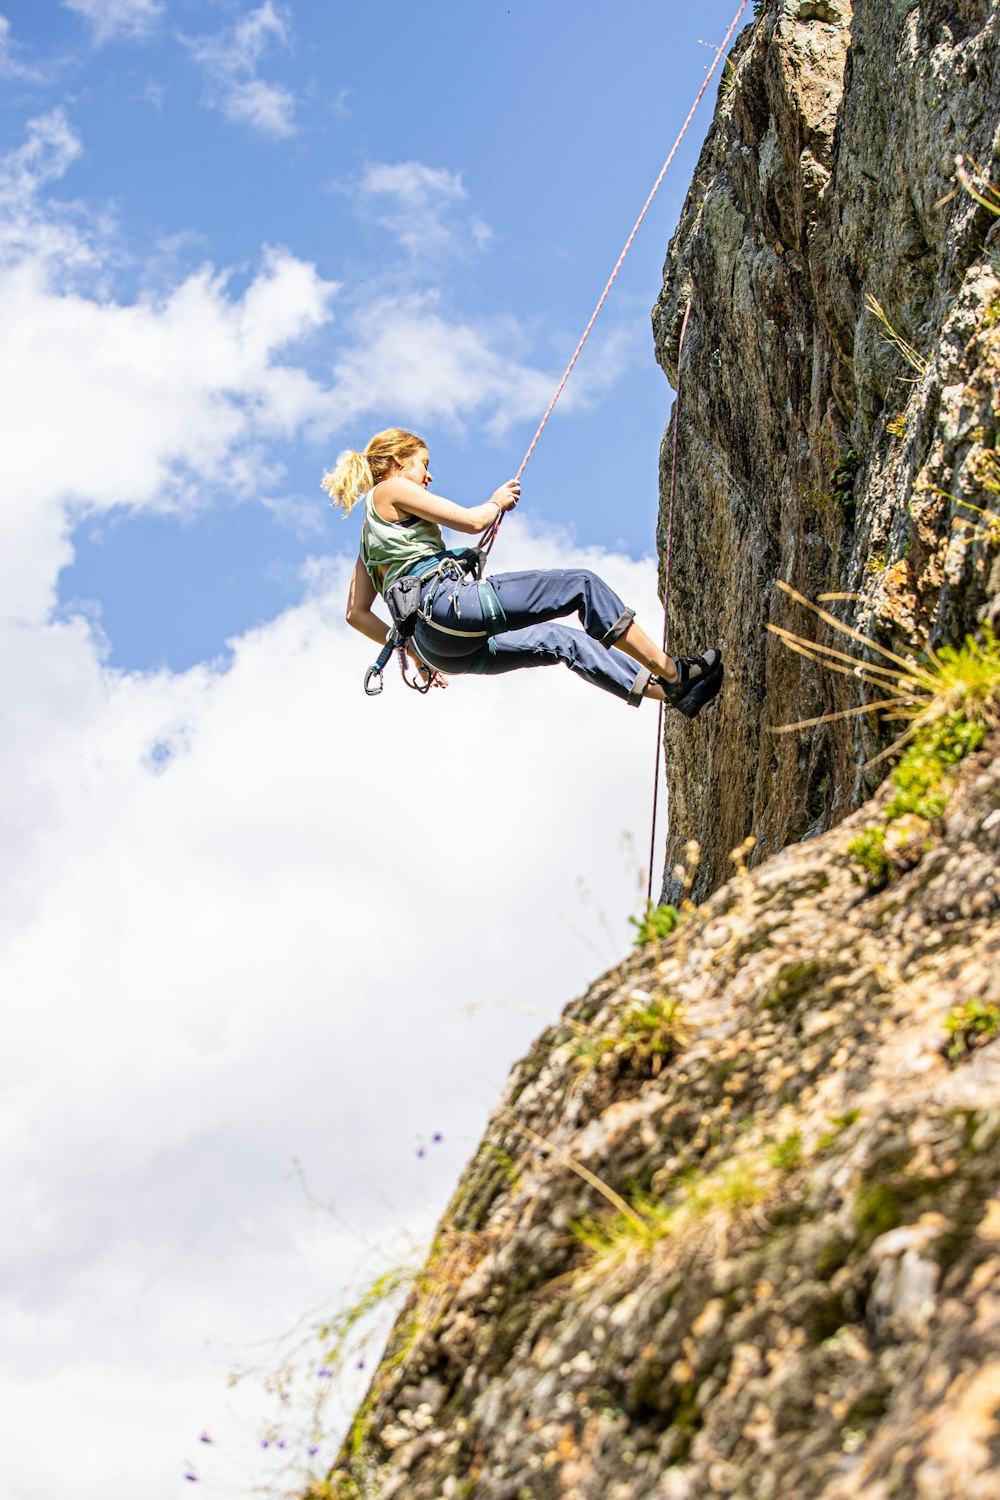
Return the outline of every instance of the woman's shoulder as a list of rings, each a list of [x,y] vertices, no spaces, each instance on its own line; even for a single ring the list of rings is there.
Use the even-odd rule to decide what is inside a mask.
[[[366,497],[366,511],[385,524],[395,524],[400,518],[400,513],[392,502],[391,493],[392,479],[387,479],[376,484]]]

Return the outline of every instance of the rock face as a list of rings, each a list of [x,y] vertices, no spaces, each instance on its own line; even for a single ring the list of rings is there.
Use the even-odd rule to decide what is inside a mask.
[[[981,635],[992,664],[974,735],[941,684],[934,744],[919,742],[880,790],[887,762],[865,768],[893,734],[870,713],[844,714],[877,695],[852,666],[954,644],[1000,615],[1000,220],[954,180],[960,150],[998,180],[1000,0],[769,0],[738,42],[668,262],[654,321],[658,359],[675,381],[683,310],[692,305],[683,353],[670,620],[676,646],[723,640],[729,681],[716,709],[668,730],[673,866],[693,836],[703,851],[679,927],[601,979],[521,1062],[441,1225],[333,1472],[312,1483],[313,1500],[1000,1500],[1000,648]],[[769,621],[845,652],[844,672],[824,669],[765,631]],[[829,601],[850,638],[779,590],[779,582]],[[661,547],[666,538],[672,427],[665,437]],[[832,712],[842,717],[782,736],[769,728]],[[884,676],[885,697],[911,691],[903,672]]]
[[[685,305],[692,306],[683,356],[669,634],[677,649],[721,641],[727,650],[728,681],[717,710],[695,723],[667,726],[672,836],[667,871],[690,836],[702,841],[701,893],[728,877],[728,852],[751,833],[760,859],[809,832],[829,827],[871,792],[879,777],[858,771],[879,747],[874,721],[864,717],[778,737],[769,730],[866,701],[859,684],[807,664],[765,633],[768,620],[811,636],[815,622],[775,592],[781,578],[812,598],[824,590],[857,595],[836,605],[842,619],[905,652],[960,637],[986,616],[999,584],[995,547],[966,523],[991,502],[998,418],[1000,227],[954,180],[959,151],[989,170],[1000,144],[1000,9],[994,0],[909,5],[898,0],[773,0],[740,39],[668,258],[653,321],[657,358],[676,386],[678,340]],[[665,549],[673,428],[662,447],[661,555]],[[872,309],[871,297],[913,353],[908,363]]]
[[[997,1500],[1000,1487],[1000,1044],[975,1016],[1000,1017],[1000,734],[955,774],[946,807],[912,867],[874,895],[862,884],[848,846],[888,797],[813,842],[792,847],[690,911],[672,936],[601,979],[520,1064],[455,1197],[387,1350],[338,1471],[313,1496],[491,1500],[747,1500],[786,1495],[797,1500]]]

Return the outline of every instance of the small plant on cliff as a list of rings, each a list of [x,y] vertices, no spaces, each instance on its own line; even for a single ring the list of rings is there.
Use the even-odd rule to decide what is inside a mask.
[[[828,1129],[821,1134],[817,1141],[817,1150],[825,1151],[835,1144],[842,1133],[856,1123],[860,1117],[861,1111],[855,1108],[844,1113],[830,1116]]]
[[[873,891],[881,890],[888,882],[891,871],[890,863],[885,851],[885,828],[877,824],[866,827],[848,846],[847,852],[855,864],[868,888]]]
[[[945,1051],[949,1061],[955,1063],[976,1048],[990,1042],[1000,1034],[1000,1007],[977,998],[957,1006],[949,1011],[945,1019],[945,1028],[948,1039]]]
[[[957,527],[966,527],[992,544],[1000,544],[1000,513],[934,486],[932,492],[953,502],[980,519],[972,520],[965,516],[955,516],[953,524]],[[969,467],[972,484],[987,496],[1000,497],[1000,457],[994,450],[979,450]]]
[[[790,650],[831,671],[865,682],[887,694],[878,700],[787,725],[771,726],[774,734],[797,731],[864,713],[883,712],[887,718],[907,721],[909,726],[895,741],[868,764],[873,765],[899,752],[912,738],[937,720],[955,712],[971,723],[985,726],[997,723],[1000,692],[1000,641],[989,626],[982,627],[979,641],[970,636],[960,647],[944,647],[936,650],[926,645],[922,660],[901,655],[856,631],[779,579],[777,587],[818,616],[824,623],[877,656],[875,662],[818,641],[811,641],[771,622],[767,626]]]
[[[982,743],[986,732],[983,722],[971,720],[956,711],[931,721],[919,731],[900,759],[892,774],[896,792],[883,811],[880,821],[869,825],[847,848],[870,890],[882,889],[891,877],[893,866],[886,848],[886,835],[890,825],[903,818],[914,818],[929,823],[941,815],[947,803],[948,794],[944,779],[947,772]]]
[[[768,1160],[771,1166],[780,1171],[787,1172],[796,1170],[803,1162],[805,1153],[803,1147],[801,1132],[794,1131],[772,1147],[768,1154]]]
[[[855,506],[855,487],[861,460],[855,450],[851,449],[836,465],[831,475],[830,486],[830,493],[836,511],[843,520],[848,521],[853,517]]]
[[[671,936],[680,921],[680,914],[673,904],[665,904],[655,905],[649,901],[642,917],[630,917],[629,921],[637,929],[633,947],[642,948]]]
[[[1000,216],[1000,190],[990,182],[976,162],[959,153],[955,158],[956,177],[963,188],[979,205],[987,209],[996,216]]]
[[[646,996],[636,992],[640,997],[619,1014],[605,1030],[598,1032],[571,1021],[574,1034],[566,1046],[573,1065],[584,1070],[598,1066],[605,1057],[620,1057],[633,1072],[657,1076],[664,1062],[677,1051],[682,1039],[679,1003],[662,994]]]
[[[610,1264],[637,1250],[648,1252],[660,1240],[670,1234],[675,1207],[658,1198],[636,1193],[628,1203],[629,1213],[588,1217],[575,1222],[570,1226],[574,1237],[606,1271]]]
[[[1000,514],[985,507],[981,507],[958,497],[958,504],[980,518],[975,521],[962,517],[955,517],[955,525],[966,527],[992,545],[1000,545]]]
[[[642,1070],[648,1069],[655,1077],[664,1060],[675,1053],[681,1039],[679,1002],[658,994],[645,1003],[630,1007],[622,1016],[618,1036],[612,1048],[615,1052],[627,1058],[632,1066]]]
[[[918,376],[922,377],[928,366],[929,361],[892,326],[881,304],[871,293],[866,296],[866,306],[883,329],[885,342],[893,346]]]

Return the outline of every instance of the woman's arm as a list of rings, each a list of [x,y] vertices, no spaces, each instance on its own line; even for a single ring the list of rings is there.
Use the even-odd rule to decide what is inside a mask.
[[[466,507],[438,496],[429,494],[423,487],[402,476],[397,475],[380,482],[378,496],[379,504],[384,506],[386,502],[400,514],[396,517],[384,517],[389,520],[415,515],[463,533],[473,534],[484,530],[500,512],[512,508],[517,502],[520,492],[520,483],[515,480],[508,481],[493,493],[489,500],[478,506]]]
[[[377,595],[373,584],[360,557],[356,561],[350,584],[346,614],[347,623],[380,645],[384,645],[390,632],[388,625],[371,609]]]

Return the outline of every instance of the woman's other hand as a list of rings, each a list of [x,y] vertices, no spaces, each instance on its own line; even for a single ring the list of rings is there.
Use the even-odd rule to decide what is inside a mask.
[[[431,685],[440,688],[447,688],[449,684],[446,675],[432,668],[422,660],[412,645],[407,645],[407,654],[409,658],[415,665],[421,674],[429,674]]]

